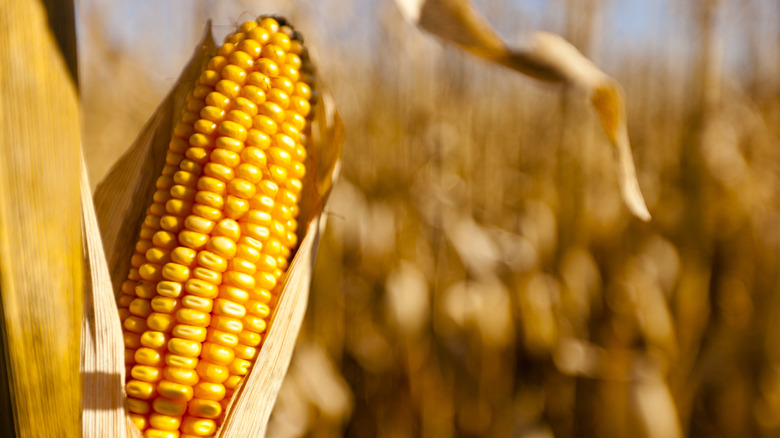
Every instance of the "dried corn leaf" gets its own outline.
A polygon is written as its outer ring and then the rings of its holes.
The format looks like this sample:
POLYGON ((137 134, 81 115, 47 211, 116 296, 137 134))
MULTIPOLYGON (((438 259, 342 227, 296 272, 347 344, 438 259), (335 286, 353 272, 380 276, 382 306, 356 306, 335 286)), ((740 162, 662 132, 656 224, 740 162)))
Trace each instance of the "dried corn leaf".
POLYGON ((623 92, 618 82, 601 71, 572 45, 559 36, 544 32, 534 32, 530 36, 528 45, 518 48, 510 48, 501 39, 484 17, 480 15, 468 0, 396 0, 405 17, 421 28, 475 55, 515 70, 525 75, 549 82, 566 84, 586 92, 599 116, 606 134, 615 148, 622 198, 631 212, 642 220, 650 220, 650 215, 647 209, 637 180, 626 127, 623 92))
MULTIPOLYGON (((343 128, 329 93, 318 84, 321 98, 315 107, 316 116, 312 129, 312 141, 307 160, 307 170, 301 202, 300 231, 301 242, 282 285, 282 292, 276 307, 266 339, 253 367, 228 408, 226 418, 218 433, 222 437, 238 437, 263 436, 275 400, 290 361, 306 308, 313 265, 320 234, 325 224, 322 210, 338 174, 343 136, 343 128)), ((174 88, 143 129, 138 138, 98 186, 95 195, 95 205, 110 275, 114 287, 108 291, 106 281, 102 282, 101 296, 111 296, 129 270, 129 261, 147 205, 151 202, 156 178, 161 171, 174 124, 187 92, 196 78, 202 66, 216 51, 208 26, 205 36, 174 88)), ((95 312, 117 312, 113 299, 109 306, 100 307, 96 305, 95 312)), ((127 420, 128 434, 140 437, 140 432, 127 420)), ((121 327, 117 324, 109 328, 121 336, 121 327)))
POLYGON ((125 437, 128 429, 125 423, 124 394, 124 345, 110 277, 105 258, 86 170, 82 159, 81 185, 83 240, 85 265, 87 269, 81 339, 82 411, 82 437, 109 436, 119 438, 125 437))
MULTIPOLYGON (((82 297, 83 271, 80 236, 79 197, 79 124, 76 86, 50 27, 47 13, 54 14, 56 9, 72 7, 72 3, 63 1, 55 5, 39 1, 0 0, 0 9, 0 141, 0 374, 0 436, 79 436, 79 383, 78 352, 82 297)), ((60 35, 65 39, 74 26, 61 23, 60 35)))

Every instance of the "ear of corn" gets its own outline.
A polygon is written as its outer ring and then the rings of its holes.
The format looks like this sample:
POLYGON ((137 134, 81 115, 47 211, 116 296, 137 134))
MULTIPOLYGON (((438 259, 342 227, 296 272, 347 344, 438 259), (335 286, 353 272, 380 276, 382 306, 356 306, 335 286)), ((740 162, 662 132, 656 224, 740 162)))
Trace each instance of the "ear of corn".
POLYGON ((148 208, 131 261, 132 267, 118 297, 125 347, 127 407, 131 419, 146 437, 211 436, 216 432, 229 399, 251 367, 262 343, 279 285, 297 243, 297 216, 310 128, 312 71, 300 38, 284 21, 268 17, 242 24, 211 59, 189 95, 180 121, 176 124, 152 203, 148 208))

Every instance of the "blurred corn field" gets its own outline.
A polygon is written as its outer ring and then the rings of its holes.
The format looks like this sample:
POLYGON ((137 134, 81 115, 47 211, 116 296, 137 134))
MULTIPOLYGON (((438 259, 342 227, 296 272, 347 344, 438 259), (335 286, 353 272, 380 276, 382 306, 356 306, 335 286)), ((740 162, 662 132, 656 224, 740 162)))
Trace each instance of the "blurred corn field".
POLYGON ((780 39, 780 4, 772 0, 612 1, 608 0, 474 1, 509 42, 520 42, 524 32, 538 27, 558 32, 623 84, 638 176, 654 221, 645 224, 632 217, 621 203, 610 148, 594 112, 564 89, 547 87, 459 52, 406 24, 391 0, 175 2, 85 1, 78 2, 80 72, 85 151, 93 186, 125 149, 178 75, 209 17, 219 39, 241 20, 241 14, 277 13, 287 16, 305 35, 344 120, 347 134, 342 173, 329 205, 329 229, 323 237, 307 315, 295 356, 272 418, 269 437, 359 437, 458 436, 575 437, 767 437, 780 435, 780 292, 780 39))

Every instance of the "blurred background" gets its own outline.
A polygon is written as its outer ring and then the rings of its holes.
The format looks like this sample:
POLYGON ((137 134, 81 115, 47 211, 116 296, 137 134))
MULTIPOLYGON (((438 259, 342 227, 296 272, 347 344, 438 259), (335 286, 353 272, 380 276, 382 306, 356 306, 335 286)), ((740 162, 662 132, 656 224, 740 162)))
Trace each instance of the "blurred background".
POLYGON ((329 228, 322 240, 308 312, 295 355, 272 418, 270 437, 682 437, 780 437, 780 86, 780 3, 774 0, 474 0, 475 4, 509 43, 519 43, 530 29, 552 30, 564 36, 626 88, 629 127, 640 184, 654 220, 645 224, 632 217, 621 203, 611 149, 593 110, 572 92, 538 83, 445 46, 403 21, 392 0, 248 1, 82 1, 77 2, 84 143, 93 187, 128 146, 178 76, 211 17, 218 41, 244 20, 265 12, 285 15, 302 31, 334 96, 346 128, 342 174, 327 208, 329 228))

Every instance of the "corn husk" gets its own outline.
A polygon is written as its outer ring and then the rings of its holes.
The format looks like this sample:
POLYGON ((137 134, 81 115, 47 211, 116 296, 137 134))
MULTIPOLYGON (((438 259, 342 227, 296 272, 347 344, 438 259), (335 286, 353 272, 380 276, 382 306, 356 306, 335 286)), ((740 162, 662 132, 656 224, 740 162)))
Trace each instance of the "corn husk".
MULTIPOLYGON (((90 294, 94 304, 94 313, 85 312, 86 337, 95 334, 90 341, 82 343, 82 360, 92 357, 96 362, 92 365, 110 377, 84 388, 85 396, 100 399, 99 408, 84 407, 84 436, 103 436, 103 430, 117 430, 124 422, 125 430, 109 436, 141 436, 121 411, 121 419, 117 418, 115 406, 115 377, 120 375, 120 382, 124 382, 124 363, 107 358, 117 354, 117 335, 121 348, 121 328, 117 318, 105 316, 117 313, 114 294, 129 270, 129 262, 146 209, 152 200, 156 178, 161 172, 174 125, 189 89, 197 77, 201 68, 216 51, 209 24, 190 61, 171 91, 152 116, 128 151, 120 158, 97 188, 94 197, 94 205, 99 228, 88 224, 85 230, 89 243, 102 241, 105 252, 105 267, 93 270, 90 294)), ((325 220, 322 210, 338 173, 343 129, 327 90, 317 84, 321 97, 315 107, 315 117, 301 203, 299 246, 282 284, 282 292, 275 310, 263 345, 253 367, 227 409, 227 415, 217 434, 222 437, 245 437, 264 436, 269 416, 289 364, 306 307, 314 259, 325 220)), ((122 386, 118 389, 124 398, 122 386)))
POLYGON ((72 15, 72 2, 15 1, 1 0, 0 8, 0 163, 0 374, 0 437, 78 436, 80 388, 78 349, 82 299, 83 269, 81 250, 78 183, 80 142, 77 91, 73 71, 68 68, 75 56, 65 59, 62 47, 75 43, 75 24, 66 20, 55 24, 48 19, 60 12, 58 19, 72 15))
POLYGON ((528 43, 520 47, 510 47, 500 37, 484 17, 480 15, 468 0, 395 0, 405 17, 420 28, 474 55, 514 70, 520 73, 546 82, 559 83, 572 87, 584 93, 598 114, 607 137, 614 147, 622 198, 629 210, 637 217, 646 221, 650 219, 637 179, 626 124, 624 93, 618 82, 600 70, 572 45, 559 36, 551 33, 536 31, 528 34, 528 43))

